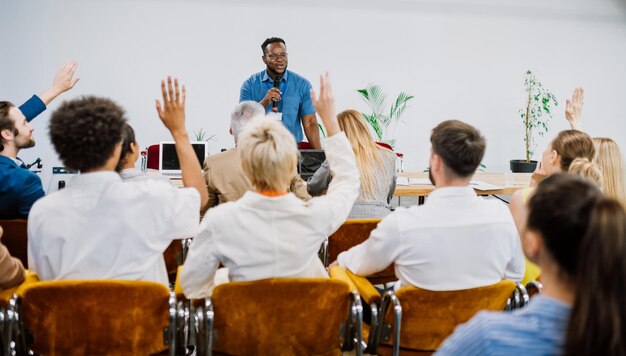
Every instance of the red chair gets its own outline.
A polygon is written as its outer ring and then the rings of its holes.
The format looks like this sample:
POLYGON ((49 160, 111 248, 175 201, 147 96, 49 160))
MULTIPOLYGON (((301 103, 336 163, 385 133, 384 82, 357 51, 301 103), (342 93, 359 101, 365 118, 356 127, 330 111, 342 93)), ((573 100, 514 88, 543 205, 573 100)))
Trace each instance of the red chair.
POLYGON ((304 141, 300 142, 298 142, 298 148, 299 150, 308 149, 314 149, 312 145, 308 142, 304 141))
POLYGON ((156 145, 152 145, 150 146, 146 149, 147 153, 147 168, 150 169, 158 170, 160 169, 159 160, 160 146, 161 145, 157 144, 156 145))
POLYGON ((376 142, 376 144, 380 146, 388 149, 395 152, 397 156, 400 160, 400 165, 399 170, 397 167, 397 171, 399 172, 403 172, 404 171, 403 166, 403 159, 404 155, 402 153, 398 152, 393 151, 395 150, 388 144, 383 142, 376 142))

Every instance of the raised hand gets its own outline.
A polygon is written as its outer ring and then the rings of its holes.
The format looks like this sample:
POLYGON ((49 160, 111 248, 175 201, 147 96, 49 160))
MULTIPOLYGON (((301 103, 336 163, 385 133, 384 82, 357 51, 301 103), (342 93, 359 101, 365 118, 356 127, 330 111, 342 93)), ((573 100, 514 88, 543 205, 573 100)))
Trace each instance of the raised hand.
POLYGON ((581 115, 583 106, 584 96, 584 89, 581 87, 579 87, 574 90, 571 100, 567 98, 566 103, 565 116, 573 130, 581 130, 581 115))
POLYGON ((57 73, 53 81, 53 86, 60 94, 73 88, 80 79, 81 78, 73 78, 79 64, 75 61, 70 61, 62 66, 57 73))
POLYGON ((311 100, 327 131, 329 137, 341 131, 337 119, 335 109, 335 102, 328 73, 326 73, 320 77, 320 87, 319 98, 317 98, 314 90, 311 90, 311 100))
POLYGON ((172 134, 183 133, 186 135, 185 122, 185 102, 186 90, 184 84, 182 87, 182 96, 179 87, 178 78, 174 78, 174 86, 172 86, 172 77, 168 75, 167 82, 167 88, 164 80, 161 81, 161 87, 163 99, 163 106, 157 98, 156 103, 156 109, 161 120, 166 127, 172 134))
POLYGON ((64 64, 58 71, 55 76, 53 80, 52 86, 40 95, 40 99, 47 105, 58 96, 63 93, 71 89, 76 85, 80 78, 73 78, 79 64, 75 61, 71 61, 64 64))

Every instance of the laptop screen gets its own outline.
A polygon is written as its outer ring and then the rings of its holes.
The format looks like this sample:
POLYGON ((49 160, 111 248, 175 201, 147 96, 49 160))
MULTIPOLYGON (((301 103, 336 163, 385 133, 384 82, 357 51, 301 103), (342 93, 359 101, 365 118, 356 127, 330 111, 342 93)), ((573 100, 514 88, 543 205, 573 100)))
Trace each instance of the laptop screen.
MULTIPOLYGON (((180 171, 180 165, 175 146, 175 142, 161 142, 160 153, 160 171, 173 172, 180 171)), ((192 146, 200 164, 202 166, 207 155, 208 155, 206 142, 191 142, 192 146)))

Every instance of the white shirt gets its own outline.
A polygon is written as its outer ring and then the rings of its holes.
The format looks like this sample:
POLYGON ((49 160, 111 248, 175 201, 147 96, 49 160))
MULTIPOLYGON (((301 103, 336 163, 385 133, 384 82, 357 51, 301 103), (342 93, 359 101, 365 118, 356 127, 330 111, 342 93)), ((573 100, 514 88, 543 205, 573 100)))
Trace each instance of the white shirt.
POLYGON ((180 277, 181 285, 187 298, 201 298, 207 296, 217 268, 220 263, 228 268, 230 281, 247 281, 274 278, 329 277, 317 254, 325 238, 338 229, 347 217, 358 194, 359 178, 353 151, 344 133, 340 133, 325 140, 326 154, 334 177, 325 196, 314 198, 306 202, 299 199, 292 193, 277 197, 268 197, 248 190, 238 201, 225 203, 208 210, 201 224, 201 231, 192 243, 180 277))
POLYGON ((90 279, 113 279, 154 281, 168 285, 167 273, 162 254, 172 240, 192 236, 197 230, 199 220, 200 198, 196 189, 190 188, 177 189, 166 182, 153 181, 123 182, 117 173, 111 171, 81 174, 73 178, 66 188, 38 200, 33 206, 28 218, 28 251, 29 269, 38 273, 41 280, 90 279))
POLYGON ((467 289, 494 284, 504 279, 521 280, 525 269, 521 243, 509 209, 499 201, 480 198, 471 187, 448 187, 437 189, 431 194, 424 205, 398 209, 382 220, 366 241, 338 255, 338 264, 356 274, 366 276, 382 270, 395 262, 395 274, 400 278, 395 287, 411 285, 434 291, 467 289))
POLYGON ((170 181, 169 177, 162 175, 159 171, 151 169, 147 169, 146 172, 136 168, 127 168, 119 172, 121 179, 125 181, 136 181, 155 180, 159 180, 163 181, 168 182, 170 181))

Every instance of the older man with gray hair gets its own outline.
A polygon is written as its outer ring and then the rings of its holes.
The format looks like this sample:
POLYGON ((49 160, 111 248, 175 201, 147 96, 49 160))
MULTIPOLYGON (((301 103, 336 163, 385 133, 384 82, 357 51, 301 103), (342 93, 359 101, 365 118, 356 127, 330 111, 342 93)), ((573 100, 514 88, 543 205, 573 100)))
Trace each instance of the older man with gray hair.
MULTIPOLYGON (((248 123, 257 119, 265 119, 265 109, 258 103, 254 101, 245 101, 238 104, 231 115, 230 133, 234 136, 235 147, 220 153, 207 157, 204 163, 204 175, 209 196, 208 208, 213 207, 225 202, 238 200, 247 191, 251 189, 251 184, 245 176, 242 169, 240 154, 237 148, 238 137, 248 123)), ((310 199, 310 195, 306 192, 306 184, 299 176, 295 176, 291 182, 290 191, 300 198, 306 200, 310 199)))

